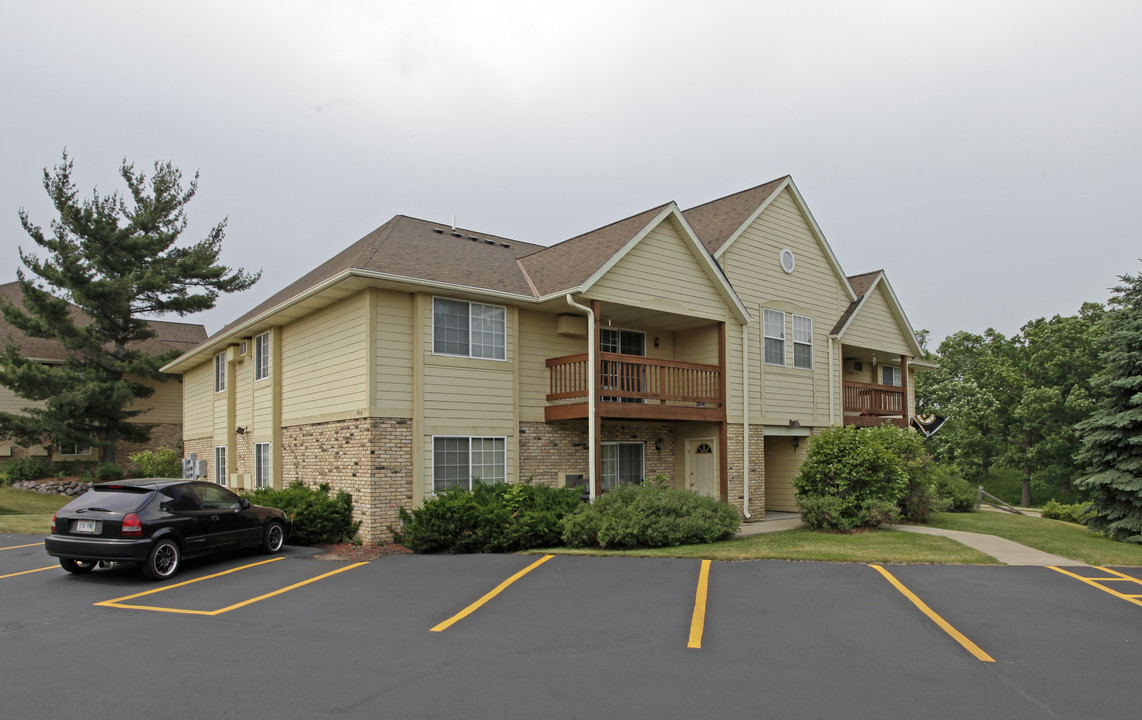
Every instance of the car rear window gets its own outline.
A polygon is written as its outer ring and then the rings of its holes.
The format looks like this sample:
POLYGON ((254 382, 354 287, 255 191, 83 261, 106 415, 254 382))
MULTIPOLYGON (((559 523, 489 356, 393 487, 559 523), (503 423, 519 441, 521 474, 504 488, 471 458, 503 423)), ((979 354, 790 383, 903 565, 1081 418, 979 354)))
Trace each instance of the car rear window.
POLYGON ((75 510, 88 508, 93 510, 97 508, 112 512, 129 512, 136 511, 147 503, 154 494, 152 489, 122 486, 117 487, 95 486, 92 490, 69 503, 68 510, 75 510))

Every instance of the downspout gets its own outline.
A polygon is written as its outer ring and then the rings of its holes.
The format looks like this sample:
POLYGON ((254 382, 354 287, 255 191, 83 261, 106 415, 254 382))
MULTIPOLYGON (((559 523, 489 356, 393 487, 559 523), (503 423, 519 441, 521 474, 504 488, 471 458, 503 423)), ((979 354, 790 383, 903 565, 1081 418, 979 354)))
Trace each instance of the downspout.
POLYGON ((589 469, 587 474, 588 478, 589 499, 592 503, 595 499, 595 485, 594 470, 596 466, 597 443, 595 419, 596 415, 597 379, 594 369, 598 350, 593 343, 595 318, 590 308, 574 301, 570 293, 565 296, 568 304, 572 307, 580 310, 587 315, 588 325, 588 427, 589 469))
POLYGON ((836 415, 835 412, 836 405, 835 384, 834 351, 834 344, 835 336, 831 335, 828 338, 829 366, 829 425, 834 424, 836 415))
POLYGON ((743 471, 744 487, 743 512, 746 519, 752 519, 749 509, 750 505, 750 466, 749 462, 750 440, 749 391, 749 357, 748 350, 749 344, 748 325, 743 325, 742 330, 743 354, 743 398, 742 402, 743 414, 743 471))

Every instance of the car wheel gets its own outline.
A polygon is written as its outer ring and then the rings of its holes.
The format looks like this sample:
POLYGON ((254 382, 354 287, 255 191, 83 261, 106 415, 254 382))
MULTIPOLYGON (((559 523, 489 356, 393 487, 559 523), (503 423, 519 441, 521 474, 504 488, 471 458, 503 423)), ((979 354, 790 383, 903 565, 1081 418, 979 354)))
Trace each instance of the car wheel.
POLYGON ((177 572, 180 562, 181 553, 177 544, 169 539, 162 539, 153 546, 143 567, 143 573, 152 580, 161 580, 169 578, 177 572))
POLYGON ((91 572, 96 566, 98 562, 78 560, 71 558, 60 558, 60 564, 63 569, 72 574, 86 574, 91 572))
POLYGON ((265 527, 261 544, 261 548, 263 552, 271 554, 279 552, 284 544, 285 536, 285 532, 283 524, 278 521, 270 521, 265 527))

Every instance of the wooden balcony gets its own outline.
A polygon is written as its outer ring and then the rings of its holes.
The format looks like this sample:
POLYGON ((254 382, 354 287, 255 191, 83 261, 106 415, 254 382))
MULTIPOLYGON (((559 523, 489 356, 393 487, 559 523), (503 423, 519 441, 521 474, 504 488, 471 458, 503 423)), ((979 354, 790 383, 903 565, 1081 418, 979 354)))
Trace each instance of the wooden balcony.
MULTIPOLYGON (((717 365, 678 362, 628 355, 600 353, 600 367, 598 411, 601 417, 670 420, 724 420, 723 369, 717 365)), ((548 420, 588 418, 588 354, 581 354, 548 359, 549 381, 548 405, 545 414, 548 420)))
POLYGON ((843 387, 843 400, 844 424, 865 427, 872 427, 890 423, 903 428, 907 427, 907 418, 906 397, 903 388, 892 386, 853 382, 844 382, 843 387))

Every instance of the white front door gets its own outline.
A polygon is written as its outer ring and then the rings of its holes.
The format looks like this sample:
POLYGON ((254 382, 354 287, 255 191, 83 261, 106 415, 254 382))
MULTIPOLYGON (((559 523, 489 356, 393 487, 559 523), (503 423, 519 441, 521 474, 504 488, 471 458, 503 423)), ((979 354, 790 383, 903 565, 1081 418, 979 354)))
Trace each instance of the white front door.
POLYGON ((686 440, 686 458, 687 488, 700 494, 715 497, 719 497, 717 470, 716 442, 715 438, 692 438, 686 440))

